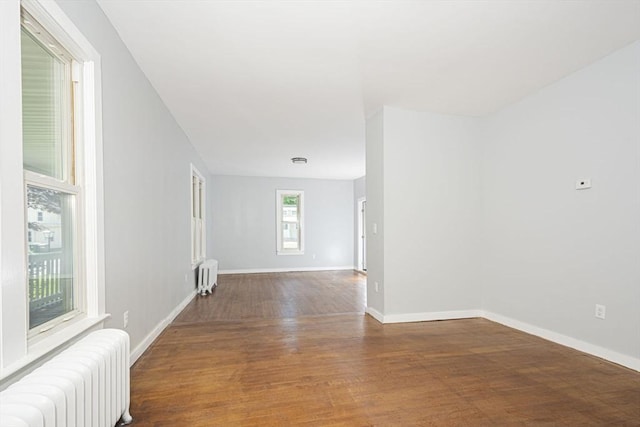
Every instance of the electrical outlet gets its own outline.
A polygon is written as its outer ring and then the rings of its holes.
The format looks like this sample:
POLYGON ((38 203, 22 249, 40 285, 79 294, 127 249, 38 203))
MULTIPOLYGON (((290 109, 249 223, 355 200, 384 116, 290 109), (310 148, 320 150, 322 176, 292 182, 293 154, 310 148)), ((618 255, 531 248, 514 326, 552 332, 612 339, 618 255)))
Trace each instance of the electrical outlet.
POLYGON ((582 179, 578 179, 576 182, 575 186, 576 190, 582 190, 591 188, 591 182, 590 178, 584 178, 582 179))
POLYGON ((123 317, 123 322, 124 328, 127 328, 129 319, 129 311, 125 311, 123 317))
POLYGON ((184 282, 187 283, 188 281, 188 273, 185 273, 184 278, 184 282))
POLYGON ((606 308, 604 305, 596 304, 595 307, 595 317, 601 319, 605 319, 606 312, 606 308))
POLYGON ((375 288, 375 292, 379 292, 379 284, 376 280, 376 282, 374 282, 375 288))

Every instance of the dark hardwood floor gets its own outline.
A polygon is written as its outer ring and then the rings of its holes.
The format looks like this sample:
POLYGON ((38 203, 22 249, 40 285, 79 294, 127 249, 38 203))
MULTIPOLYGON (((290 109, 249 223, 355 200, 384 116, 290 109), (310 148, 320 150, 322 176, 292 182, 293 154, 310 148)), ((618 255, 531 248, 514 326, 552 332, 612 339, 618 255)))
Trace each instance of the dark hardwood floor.
POLYGON ((219 285, 211 297, 197 298, 177 317, 174 324, 195 323, 224 320, 236 320, 282 318, 293 318, 305 316, 352 313, 365 313, 365 284, 366 276, 350 271, 332 271, 315 273, 295 273, 241 274, 219 276, 219 285))
POLYGON ((132 411, 135 426, 634 426, 640 425, 640 373, 482 319, 383 325, 364 314, 364 277, 354 272, 331 272, 240 275, 221 276, 214 295, 195 299, 132 368, 132 411))

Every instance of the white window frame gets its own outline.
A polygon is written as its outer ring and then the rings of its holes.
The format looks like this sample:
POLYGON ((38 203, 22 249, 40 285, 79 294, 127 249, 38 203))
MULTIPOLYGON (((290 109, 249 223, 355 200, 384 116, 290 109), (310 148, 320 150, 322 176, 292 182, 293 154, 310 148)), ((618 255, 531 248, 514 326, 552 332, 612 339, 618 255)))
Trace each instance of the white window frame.
POLYGON ((200 263, 206 259, 206 181, 204 177, 193 164, 191 164, 190 185, 190 202, 191 240, 191 265, 193 269, 200 263), (195 210, 199 212, 199 216, 194 214, 195 210))
MULTIPOLYGON (((63 90, 66 94, 65 104, 69 107, 69 111, 62 111, 64 135, 68 139, 64 143, 64 167, 65 171, 60 179, 24 170, 25 194, 28 186, 51 190, 74 197, 74 202, 71 207, 71 233, 73 292, 73 306, 72 310, 30 329, 28 333, 28 339, 40 339, 55 328, 86 312, 85 294, 86 280, 84 276, 83 226, 85 222, 82 206, 84 191, 81 179, 84 165, 82 161, 83 135, 81 128, 83 114, 82 101, 82 71, 80 66, 60 42, 37 22, 30 22, 36 18, 28 15, 27 31, 44 46, 54 44, 59 49, 65 50, 65 57, 60 59, 67 63, 69 80, 63 82, 63 90), (72 85, 74 96, 71 100, 72 85)), ((25 203, 25 219, 27 215, 27 207, 25 203)), ((41 216, 43 212, 38 212, 38 221, 41 216)))
POLYGON ((0 218, 0 381, 16 375, 64 344, 93 328, 100 327, 108 316, 105 312, 104 230, 102 138, 102 113, 100 55, 55 2, 44 0, 0 0, 0 65, 0 116, 0 201, 3 206, 26 206, 25 180, 34 181, 41 179, 23 171, 22 138, 20 16, 22 7, 79 61, 78 66, 83 78, 76 97, 76 121, 81 121, 77 131, 77 162, 81 162, 76 178, 81 188, 78 216, 84 218, 78 225, 79 244, 76 249, 85 262, 77 278, 82 281, 82 312, 69 321, 63 322, 36 336, 29 337, 28 322, 28 283, 26 263, 27 232, 24 209, 4 209, 0 218))
POLYGON ((276 251, 277 255, 304 255, 304 244, 305 240, 304 236, 305 232, 304 219, 305 214, 304 199, 304 190, 276 190, 276 251), (291 196, 291 195, 299 197, 298 215, 299 217, 300 240, 299 249, 289 249, 283 248, 282 229, 283 220, 282 216, 283 206, 282 202, 283 196, 291 196))

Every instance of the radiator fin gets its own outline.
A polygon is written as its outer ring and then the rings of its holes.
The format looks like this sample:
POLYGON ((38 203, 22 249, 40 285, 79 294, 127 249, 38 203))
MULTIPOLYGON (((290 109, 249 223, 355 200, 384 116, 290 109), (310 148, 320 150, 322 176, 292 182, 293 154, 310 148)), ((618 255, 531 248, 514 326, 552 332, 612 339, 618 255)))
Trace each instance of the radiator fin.
POLYGON ((0 393, 0 417, 3 426, 38 427, 113 427, 119 420, 128 425, 132 420, 129 412, 130 396, 130 380, 129 359, 130 349, 129 336, 124 331, 113 329, 104 329, 93 332, 0 393))

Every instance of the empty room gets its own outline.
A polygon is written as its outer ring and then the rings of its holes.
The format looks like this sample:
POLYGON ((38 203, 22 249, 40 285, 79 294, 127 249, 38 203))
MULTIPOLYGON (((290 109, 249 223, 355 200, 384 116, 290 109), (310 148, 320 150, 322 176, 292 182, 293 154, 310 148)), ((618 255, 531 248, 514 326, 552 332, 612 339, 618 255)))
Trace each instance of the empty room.
POLYGON ((640 0, 307 0, 1 0, 0 11, 0 426, 111 426, 640 426, 640 0))

